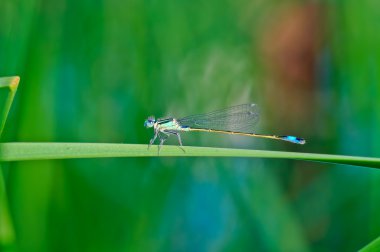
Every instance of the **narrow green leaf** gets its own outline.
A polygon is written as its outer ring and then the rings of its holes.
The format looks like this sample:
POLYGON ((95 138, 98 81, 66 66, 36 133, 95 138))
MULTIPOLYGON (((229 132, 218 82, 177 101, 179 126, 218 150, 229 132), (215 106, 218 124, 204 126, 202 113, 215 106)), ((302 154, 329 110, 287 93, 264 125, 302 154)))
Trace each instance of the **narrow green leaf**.
POLYGON ((0 82, 1 98, 5 97, 3 98, 5 99, 0 99, 0 108, 2 108, 0 119, 0 136, 1 136, 9 111, 16 93, 20 78, 17 76, 13 76, 15 77, 0 77, 0 82))
POLYGON ((362 252, 365 252, 380 251, 380 237, 377 238, 368 244, 363 248, 358 251, 362 252))
MULTIPOLYGON (((158 156, 157 146, 153 146, 149 151, 146 144, 121 144, 99 143, 2 143, 0 147, 2 150, 0 160, 5 161, 39 160, 44 159, 59 159, 82 158, 130 157, 151 157, 158 156)), ((287 152, 241 149, 234 149, 207 147, 196 147, 184 146, 185 153, 177 146, 170 146, 166 145, 161 149, 160 157, 243 157, 266 158, 279 158, 331 163, 338 164, 342 164, 380 168, 380 159, 376 158, 334 155, 307 153, 287 152)))
MULTIPOLYGON (((14 229, 11 218, 9 213, 8 206, 5 184, 1 166, 0 168, 0 224, 0 248, 5 247, 13 243, 15 239, 14 229)), ((20 77, 16 76, 14 77, 0 77, 0 140, 2 134, 9 111, 16 93, 20 77)), ((2 150, 0 145, 0 156, 2 150)))

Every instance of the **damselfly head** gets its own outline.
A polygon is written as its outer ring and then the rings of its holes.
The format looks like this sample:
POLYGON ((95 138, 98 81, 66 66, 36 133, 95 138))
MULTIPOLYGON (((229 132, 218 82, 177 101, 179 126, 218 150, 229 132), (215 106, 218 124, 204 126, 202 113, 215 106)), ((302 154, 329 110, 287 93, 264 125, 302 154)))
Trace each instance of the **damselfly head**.
POLYGON ((153 127, 155 122, 156 122, 154 116, 149 116, 147 119, 146 121, 145 119, 144 126, 147 128, 153 127))

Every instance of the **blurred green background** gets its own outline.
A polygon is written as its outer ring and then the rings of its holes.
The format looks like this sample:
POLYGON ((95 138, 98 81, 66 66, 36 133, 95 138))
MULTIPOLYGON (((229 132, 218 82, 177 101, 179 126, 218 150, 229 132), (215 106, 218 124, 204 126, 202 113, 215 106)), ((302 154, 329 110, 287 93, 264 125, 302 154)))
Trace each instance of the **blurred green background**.
MULTIPOLYGON (((21 75, 21 80, 17 95, 8 119, 2 141, 49 141, 130 143, 148 143, 153 133, 142 126, 146 116, 183 116, 250 102, 257 103, 261 109, 261 121, 256 131, 260 133, 291 134, 306 138, 308 145, 300 146, 266 140, 196 133, 181 136, 185 145, 267 149, 380 157, 380 2, 373 0, 320 1, 230 0, 189 1, 161 0, 107 0, 0 0, 0 76, 21 75)), ((232 158, 117 158, 61 161, 43 161, 2 163, 0 175, 7 195, 1 195, 1 216, 0 251, 348 251, 357 250, 380 235, 380 172, 373 169, 291 161, 232 158)), ((167 144, 177 144, 174 138, 167 144)))

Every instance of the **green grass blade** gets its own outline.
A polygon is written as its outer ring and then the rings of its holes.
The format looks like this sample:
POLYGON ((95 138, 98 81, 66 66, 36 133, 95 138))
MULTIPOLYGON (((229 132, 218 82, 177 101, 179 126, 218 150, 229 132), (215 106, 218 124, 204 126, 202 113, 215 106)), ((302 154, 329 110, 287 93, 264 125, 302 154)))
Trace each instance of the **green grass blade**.
MULTIPOLYGON (((0 160, 5 161, 39 160, 46 159, 94 158, 119 157, 151 157, 158 156, 157 151, 157 146, 153 146, 149 151, 146 144, 121 144, 99 143, 4 143, 0 146, 2 150, 0 160)), ((242 157, 265 158, 280 158, 340 164, 380 168, 380 159, 376 158, 334 155, 307 153, 287 152, 241 149, 234 149, 207 147, 195 147, 185 146, 186 154, 177 146, 170 146, 166 145, 161 149, 160 157, 242 157)))
POLYGON ((20 78, 17 76, 13 76, 15 77, 1 77, 0 80, 0 87, 1 97, 5 97, 4 102, 2 98, 1 100, 0 98, 1 105, 0 103, 0 108, 4 108, 0 112, 1 113, 0 118, 0 136, 1 136, 10 108, 17 90, 20 78))
POLYGON ((380 251, 380 237, 377 238, 368 244, 363 248, 358 251, 362 252, 365 252, 380 251))
MULTIPOLYGON (((14 230, 11 218, 9 213, 7 197, 5 187, 5 182, 3 176, 2 169, 0 166, 0 224, 0 250, 2 247, 6 247, 14 242, 15 238, 14 230)), ((16 93, 20 78, 17 76, 13 77, 0 77, 0 140, 4 128, 7 117, 13 101, 14 97, 16 93)), ((2 150, 0 145, 0 156, 2 150)))

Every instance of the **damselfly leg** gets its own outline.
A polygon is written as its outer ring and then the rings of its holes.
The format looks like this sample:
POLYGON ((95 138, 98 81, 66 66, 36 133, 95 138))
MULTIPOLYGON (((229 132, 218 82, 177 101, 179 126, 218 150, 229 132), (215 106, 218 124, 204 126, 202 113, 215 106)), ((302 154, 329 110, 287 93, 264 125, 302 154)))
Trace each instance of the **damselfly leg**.
POLYGON ((159 136, 160 142, 158 148, 158 156, 159 154, 161 149, 165 141, 168 139, 169 135, 163 132, 160 132, 162 133, 157 136, 159 136))
POLYGON ((184 150, 183 146, 180 134, 178 132, 174 134, 177 135, 178 141, 180 145, 181 146, 177 146, 185 153, 186 153, 185 148, 184 150))
POLYGON ((155 131, 154 137, 151 139, 148 145, 148 148, 147 149, 149 150, 152 144, 153 144, 157 137, 159 132, 157 131, 155 131))

